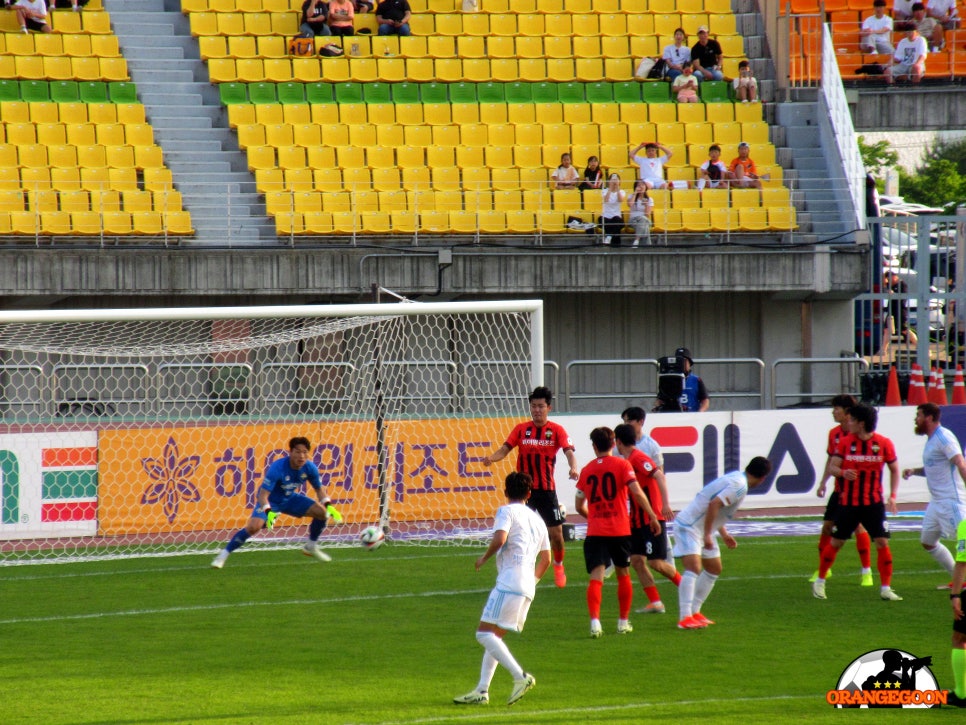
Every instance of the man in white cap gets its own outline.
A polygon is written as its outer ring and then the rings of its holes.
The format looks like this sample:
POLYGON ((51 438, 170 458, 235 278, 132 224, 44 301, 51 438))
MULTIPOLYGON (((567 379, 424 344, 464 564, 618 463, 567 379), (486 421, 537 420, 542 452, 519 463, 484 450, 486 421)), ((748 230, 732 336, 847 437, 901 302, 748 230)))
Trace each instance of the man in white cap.
POLYGON ((707 26, 702 25, 697 29, 698 41, 691 49, 691 58, 695 75, 699 82, 706 80, 722 81, 725 77, 721 68, 722 52, 720 44, 715 40, 710 38, 707 26))

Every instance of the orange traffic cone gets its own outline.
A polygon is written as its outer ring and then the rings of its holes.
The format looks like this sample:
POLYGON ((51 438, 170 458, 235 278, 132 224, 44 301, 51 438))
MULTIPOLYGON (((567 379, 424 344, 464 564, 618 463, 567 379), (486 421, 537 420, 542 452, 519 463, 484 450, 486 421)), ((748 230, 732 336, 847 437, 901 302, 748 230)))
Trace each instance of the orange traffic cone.
MULTIPOLYGON (((891 366, 888 379, 885 400, 885 406, 899 406, 902 404, 897 374, 896 366, 891 366)), ((966 388, 963 393, 966 394, 966 388)))
POLYGON ((938 404, 937 395, 938 384, 937 386, 937 368, 932 367, 929 373, 929 377, 927 385, 927 402, 939 405, 938 404))
POLYGON ((911 370, 909 388, 907 399, 907 405, 917 406, 928 402, 922 368, 916 363, 912 363, 911 370))
POLYGON ((947 394, 945 382, 944 372, 938 367, 934 369, 935 384, 934 401, 936 405, 945 406, 949 404, 947 394))
POLYGON ((964 381, 962 366, 958 364, 956 368, 952 392, 952 405, 962 405, 966 404, 966 384, 964 381))

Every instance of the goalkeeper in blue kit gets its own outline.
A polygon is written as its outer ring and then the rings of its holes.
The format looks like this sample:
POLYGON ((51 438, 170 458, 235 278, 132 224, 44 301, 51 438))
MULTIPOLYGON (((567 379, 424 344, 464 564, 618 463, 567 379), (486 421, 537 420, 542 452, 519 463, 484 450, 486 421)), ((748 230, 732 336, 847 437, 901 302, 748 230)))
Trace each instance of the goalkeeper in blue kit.
POLYGON ((309 527, 309 540, 303 548, 303 553, 324 562, 331 561, 331 557, 318 547, 318 540, 330 516, 338 523, 343 519, 323 490, 317 466, 309 460, 311 447, 309 440, 304 437, 293 437, 289 443, 289 455, 273 463, 266 469, 263 482, 257 492, 256 501, 250 517, 245 527, 236 532, 226 546, 212 561, 211 566, 218 569, 222 568, 229 555, 243 545, 249 538, 265 528, 271 529, 278 515, 283 514, 295 517, 309 517, 313 519, 309 527), (306 483, 316 490, 317 502, 301 492, 306 483))

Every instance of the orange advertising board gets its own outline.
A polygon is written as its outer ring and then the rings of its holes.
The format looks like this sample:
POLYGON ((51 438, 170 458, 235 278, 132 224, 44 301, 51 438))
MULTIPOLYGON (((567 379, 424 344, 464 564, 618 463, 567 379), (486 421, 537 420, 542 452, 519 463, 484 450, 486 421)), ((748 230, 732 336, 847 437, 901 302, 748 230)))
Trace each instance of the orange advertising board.
MULTIPOLYGON (((380 480, 376 449, 376 433, 373 421, 357 422, 175 427, 101 431, 98 443, 98 528, 101 536, 221 530, 239 527, 246 521, 265 467, 287 454, 288 440, 295 436, 307 436, 313 445, 312 460, 318 465, 325 489, 351 524, 378 520, 380 480)), ((502 481, 516 459, 513 453, 494 467, 483 466, 482 458, 500 446, 516 421, 506 418, 394 420, 385 426, 385 478, 391 519, 397 522, 489 518, 503 501, 502 481)))

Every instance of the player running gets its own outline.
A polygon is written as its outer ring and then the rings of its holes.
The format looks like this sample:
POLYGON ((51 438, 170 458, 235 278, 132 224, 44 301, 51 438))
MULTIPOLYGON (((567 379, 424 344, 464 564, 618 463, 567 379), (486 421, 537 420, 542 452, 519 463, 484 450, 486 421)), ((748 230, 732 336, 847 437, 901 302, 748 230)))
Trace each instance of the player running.
MULTIPOLYGON (((963 456, 962 448, 955 435, 940 424, 941 409, 932 403, 918 405, 915 420, 915 434, 928 436, 923 451, 923 467, 903 469, 902 476, 905 481, 913 475, 925 477, 931 498, 924 514, 920 541, 922 545, 938 563, 952 576, 955 564, 952 554, 940 541, 942 537, 951 538, 955 537, 958 524, 966 518, 966 489, 963 482, 966 477, 966 461, 963 456)), ((940 589, 950 588, 950 584, 943 584, 940 589)))
POLYGON ((536 387, 528 397, 531 416, 531 421, 517 424, 501 447, 482 460, 488 466, 505 458, 513 448, 519 447, 516 470, 530 475, 533 480, 533 490, 526 505, 541 515, 548 529, 552 549, 554 580, 557 587, 565 587, 567 580, 563 563, 565 551, 562 527, 564 520, 557 497, 554 476, 554 469, 557 452, 562 449, 569 465, 569 477, 573 480, 578 479, 578 469, 573 444, 568 433, 558 424, 547 420, 552 408, 552 392, 548 387, 536 387))
POLYGON ((293 437, 289 443, 289 455, 273 463, 266 469, 263 482, 258 490, 255 504, 246 526, 238 531, 211 563, 212 568, 221 569, 231 553, 241 547, 246 541, 264 528, 271 529, 278 515, 283 513, 295 517, 311 517, 308 542, 303 546, 303 553, 324 562, 331 561, 331 557, 319 548, 317 542, 330 516, 337 522, 343 519, 332 504, 331 499, 322 489, 318 468, 309 460, 311 445, 306 437, 293 437), (318 502, 301 493, 306 483, 315 489, 318 502))

